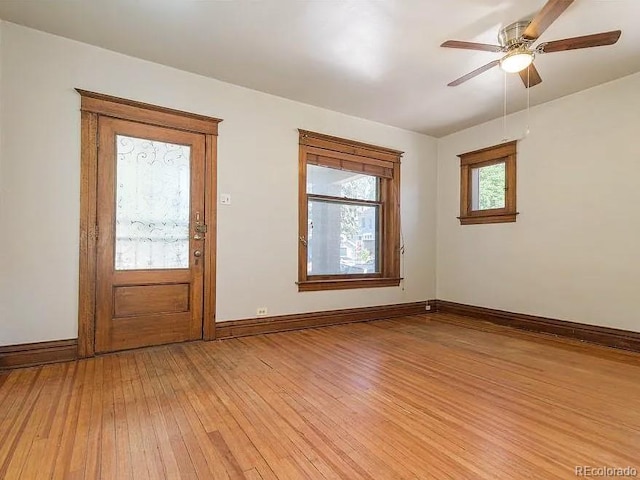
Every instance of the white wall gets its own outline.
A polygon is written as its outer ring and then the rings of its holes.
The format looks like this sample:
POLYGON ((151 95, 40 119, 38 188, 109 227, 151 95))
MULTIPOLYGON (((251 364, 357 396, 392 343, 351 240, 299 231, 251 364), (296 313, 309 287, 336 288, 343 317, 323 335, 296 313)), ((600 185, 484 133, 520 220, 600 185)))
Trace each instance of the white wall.
MULTIPOLYGON (((501 119, 439 139, 436 183, 436 139, 275 97, 7 23, 0 23, 0 345, 76 337, 77 330, 80 99, 73 89, 77 87, 222 118, 219 141, 219 191, 233 194, 233 205, 218 208, 218 321, 253 317, 257 306, 268 306, 270 315, 415 301, 434 298, 639 331, 640 320, 635 303, 640 282, 640 207, 636 193, 640 168, 640 73, 531 109, 530 134, 518 144, 518 220, 516 224, 460 226, 456 217, 459 213, 459 164, 456 154, 499 143, 503 136, 501 119), (402 213, 406 252, 405 288, 392 288, 298 293, 295 285, 297 268, 297 127, 404 150, 402 170, 402 213), (436 199, 437 207, 437 291, 436 286, 436 199)), ((510 138, 522 135, 526 115, 521 113, 509 117, 510 138)))
MULTIPOLYGON (((512 224, 460 226, 456 217, 459 213, 459 163, 458 154, 499 143, 503 137, 501 119, 441 138, 438 143, 437 298, 445 300, 586 323, 640 331, 639 295, 640 289, 640 73, 631 76, 533 108, 530 113, 530 134, 518 143, 518 220, 512 224)), ((509 117, 509 137, 516 138, 525 131, 526 115, 521 113, 509 117)))
POLYGON ((432 138, 253 91, 7 23, 1 23, 1 83, 0 196, 0 345, 76 337, 77 329, 80 115, 76 87, 221 118, 218 158, 219 191, 232 194, 232 206, 219 206, 217 319, 221 321, 255 316, 257 306, 267 306, 271 315, 427 300, 435 296, 436 140, 432 138), (297 293, 297 127, 376 144, 405 151, 402 166, 402 215, 406 252, 405 287, 297 293))

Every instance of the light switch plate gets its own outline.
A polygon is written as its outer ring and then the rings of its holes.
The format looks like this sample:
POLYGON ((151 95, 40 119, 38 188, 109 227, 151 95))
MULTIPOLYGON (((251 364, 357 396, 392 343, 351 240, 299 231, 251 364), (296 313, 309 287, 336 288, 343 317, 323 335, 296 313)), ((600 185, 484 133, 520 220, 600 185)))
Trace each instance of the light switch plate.
POLYGON ((220 193, 220 203, 223 205, 231 205, 231 195, 226 193, 222 193, 221 195, 220 193))

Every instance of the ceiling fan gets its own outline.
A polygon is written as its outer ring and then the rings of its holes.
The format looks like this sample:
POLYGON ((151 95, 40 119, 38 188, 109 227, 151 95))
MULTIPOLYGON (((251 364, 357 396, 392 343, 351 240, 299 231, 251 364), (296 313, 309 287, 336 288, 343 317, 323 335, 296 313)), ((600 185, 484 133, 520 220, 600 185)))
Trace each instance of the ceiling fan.
POLYGON ((519 74, 526 88, 538 85, 542 80, 536 68, 532 62, 537 54, 541 54, 616 44, 621 34, 620 30, 613 31, 540 43, 534 49, 532 46, 549 26, 572 4, 574 0, 549 0, 531 21, 518 21, 503 28, 499 31, 498 38, 499 45, 494 45, 452 40, 445 41, 440 47, 487 51, 505 54, 502 58, 491 62, 451 82, 447 86, 456 86, 498 65, 505 71, 519 74))

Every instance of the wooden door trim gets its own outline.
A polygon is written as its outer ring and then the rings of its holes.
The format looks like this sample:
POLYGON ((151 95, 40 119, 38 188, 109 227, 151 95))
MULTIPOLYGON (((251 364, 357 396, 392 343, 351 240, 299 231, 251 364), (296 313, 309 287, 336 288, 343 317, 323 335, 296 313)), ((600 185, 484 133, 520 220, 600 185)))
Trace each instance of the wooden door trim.
POLYGON ((203 336, 205 340, 215 339, 216 237, 216 209, 217 138, 219 119, 83 90, 75 89, 81 96, 81 153, 79 271, 78 338, 78 357, 83 358, 95 355, 95 335, 97 243, 97 211, 98 123, 101 116, 116 118, 163 127, 171 128, 205 135, 205 166, 206 170, 205 189, 205 222, 209 228, 205 242, 206 265, 204 275, 204 295, 203 336))
POLYGON ((78 332, 78 356, 83 357, 92 356, 95 352, 95 309, 97 249, 97 154, 98 114, 84 111, 81 114, 81 168, 80 201, 79 279, 78 332))
POLYGON ((85 111, 116 118, 144 123, 208 135, 218 135, 218 124, 223 120, 216 118, 192 113, 154 105, 122 98, 88 91, 80 89, 75 89, 81 96, 81 111, 85 111))
POLYGON ((215 317, 216 307, 216 273, 217 227, 217 135, 205 135, 205 217, 208 231, 205 236, 204 255, 205 268, 204 283, 203 340, 212 340, 216 338, 216 321, 215 317))

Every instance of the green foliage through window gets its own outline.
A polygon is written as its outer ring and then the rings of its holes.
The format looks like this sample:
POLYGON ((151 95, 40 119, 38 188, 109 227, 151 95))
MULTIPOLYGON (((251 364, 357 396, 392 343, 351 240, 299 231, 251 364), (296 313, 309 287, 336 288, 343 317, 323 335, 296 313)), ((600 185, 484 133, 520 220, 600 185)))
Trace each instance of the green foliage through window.
POLYGON ((505 169, 505 163, 498 163, 498 164, 482 167, 477 169, 478 177, 477 185, 478 190, 477 197, 478 200, 476 209, 481 210, 505 208, 505 188, 506 184, 505 169))

